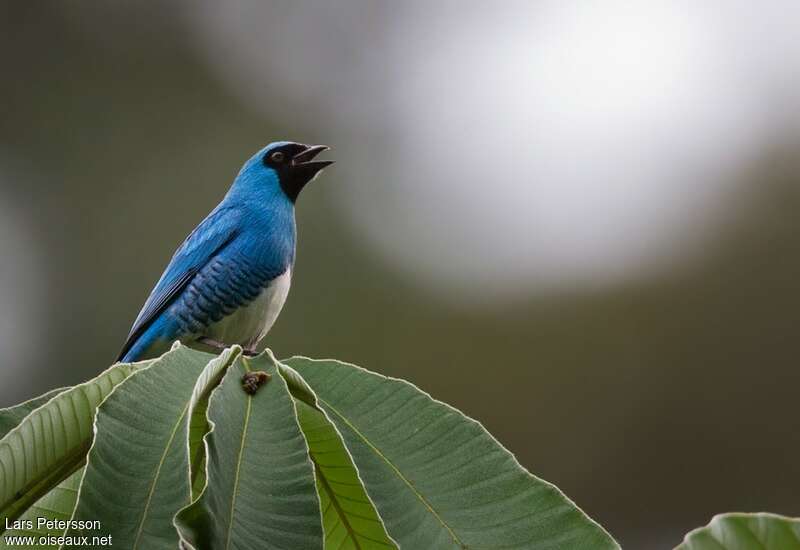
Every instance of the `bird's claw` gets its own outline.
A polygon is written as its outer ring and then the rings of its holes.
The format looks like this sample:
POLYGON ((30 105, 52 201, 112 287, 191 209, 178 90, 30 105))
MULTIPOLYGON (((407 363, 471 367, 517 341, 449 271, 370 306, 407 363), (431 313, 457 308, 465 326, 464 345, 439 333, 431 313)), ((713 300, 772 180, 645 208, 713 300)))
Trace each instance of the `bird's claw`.
POLYGON ((222 342, 217 341, 210 338, 203 337, 197 339, 198 342, 203 344, 211 348, 215 351, 219 353, 227 349, 228 346, 222 342))

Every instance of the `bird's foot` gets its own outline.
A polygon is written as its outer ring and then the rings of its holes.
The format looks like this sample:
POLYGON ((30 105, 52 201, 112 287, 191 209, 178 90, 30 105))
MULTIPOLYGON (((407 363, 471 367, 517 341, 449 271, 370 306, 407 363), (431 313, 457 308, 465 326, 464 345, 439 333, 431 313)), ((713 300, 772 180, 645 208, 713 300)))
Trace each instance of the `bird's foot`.
POLYGON ((203 337, 198 339, 196 341, 212 348, 217 352, 221 352, 230 347, 221 342, 214 340, 210 338, 203 337))
MULTIPOLYGON (((211 348, 218 353, 220 353, 230 347, 230 346, 222 342, 209 338, 205 337, 197 338, 197 342, 198 342, 207 346, 211 348)), ((260 352, 253 348, 244 348, 243 351, 243 356, 252 358, 260 355, 260 352)))

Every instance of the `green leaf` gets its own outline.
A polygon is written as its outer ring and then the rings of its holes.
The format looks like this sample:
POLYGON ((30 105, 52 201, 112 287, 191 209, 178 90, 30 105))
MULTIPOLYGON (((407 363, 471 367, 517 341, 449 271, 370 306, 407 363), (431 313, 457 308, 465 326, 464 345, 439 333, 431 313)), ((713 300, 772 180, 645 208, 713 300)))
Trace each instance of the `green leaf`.
POLYGON ((355 366, 329 360, 316 361, 305 358, 294 358, 284 362, 299 372, 316 394, 320 405, 341 433, 357 467, 368 494, 384 521, 389 535, 404 548, 516 548, 570 548, 593 549, 619 548, 614 539, 580 510, 554 486, 531 475, 478 423, 449 406, 435 400, 409 383, 375 374, 355 366))
POLYGON ((117 364, 92 380, 64 391, 54 397, 28 415, 0 441, 0 534, 5 530, 5 521, 17 518, 38 499, 80 467, 91 444, 94 413, 102 401, 141 364, 117 364))
POLYGON ((205 485, 205 455, 203 443, 203 438, 209 430, 209 424, 206 416, 209 398, 214 389, 218 386, 227 370, 242 353, 241 347, 235 346, 224 351, 219 358, 203 370, 196 383, 189 404, 188 414, 189 424, 189 453, 191 480, 191 501, 197 497, 205 485))
MULTIPOLYGON (((0 539, 0 548, 20 548, 19 544, 12 546, 6 543, 7 537, 18 536, 34 536, 38 538, 42 536, 50 536, 57 537, 64 534, 65 528, 48 527, 46 523, 40 523, 40 520, 54 520, 65 521, 71 518, 77 499, 78 490, 84 470, 81 468, 41 498, 20 517, 16 522, 23 527, 8 529, 0 539)), ((59 544, 37 544, 33 546, 27 545, 23 548, 34 550, 58 548, 59 544)))
POLYGON ((318 496, 316 492, 313 468, 305 441, 297 422, 293 400, 282 377, 278 375, 274 361, 266 354, 254 359, 240 358, 228 371, 219 387, 212 393, 208 406, 208 418, 212 428, 205 438, 207 457, 206 473, 207 484, 198 500, 178 513, 174 519, 185 547, 201 550, 210 549, 300 548, 309 550, 324 547, 318 496), (251 397, 242 390, 242 376, 250 371, 266 371, 272 378, 251 397))
POLYGON ((357 472, 336 428, 322 412, 299 401, 296 404, 300 424, 309 446, 311 458, 314 463, 323 519, 326 548, 335 548, 341 550, 356 550, 366 548, 397 548, 386 532, 383 523, 363 487, 357 472))
POLYGON ((715 516, 708 525, 690 532, 676 550, 800 550, 800 520, 767 513, 730 513, 715 516))
POLYGON ((314 392, 296 371, 290 367, 279 363, 278 367, 296 401, 296 407, 301 428, 306 439, 315 469, 318 493, 320 497, 326 548, 346 549, 379 548, 398 548, 388 535, 381 519, 365 491, 357 470, 335 426, 319 406, 314 392))
POLYGON ((0 439, 20 423, 29 413, 43 405, 53 397, 54 397, 68 388, 59 388, 48 392, 43 395, 34 398, 9 408, 0 409, 0 439))
POLYGON ((209 392, 219 381, 222 374, 241 352, 239 347, 226 350, 218 357, 179 346, 135 374, 117 388, 98 409, 95 425, 97 437, 89 453, 74 520, 100 521, 100 530, 89 532, 70 531, 68 535, 82 535, 112 536, 114 545, 134 550, 175 549, 178 544, 178 537, 171 521, 176 511, 190 502, 189 452, 187 443, 191 405, 209 392))

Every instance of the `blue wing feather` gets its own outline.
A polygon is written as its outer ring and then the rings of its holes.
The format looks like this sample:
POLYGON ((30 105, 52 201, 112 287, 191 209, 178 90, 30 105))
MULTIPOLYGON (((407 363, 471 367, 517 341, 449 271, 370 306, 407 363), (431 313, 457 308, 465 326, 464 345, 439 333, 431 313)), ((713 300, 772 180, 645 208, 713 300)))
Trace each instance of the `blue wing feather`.
POLYGON ((121 360, 149 326, 183 291, 191 282, 199 271, 206 265, 238 235, 239 214, 236 209, 220 205, 192 232, 178 249, 147 300, 133 325, 119 357, 121 360))

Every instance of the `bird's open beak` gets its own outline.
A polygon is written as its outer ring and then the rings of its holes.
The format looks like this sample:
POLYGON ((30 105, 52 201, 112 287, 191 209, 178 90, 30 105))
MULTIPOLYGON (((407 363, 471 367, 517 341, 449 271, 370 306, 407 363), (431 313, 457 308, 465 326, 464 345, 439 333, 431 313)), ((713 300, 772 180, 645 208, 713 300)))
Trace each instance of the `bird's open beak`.
POLYGON ((309 146, 303 151, 293 156, 291 162, 293 166, 301 166, 308 169, 312 169, 317 172, 334 163, 335 162, 330 160, 316 161, 312 160, 320 153, 331 148, 325 145, 315 145, 313 146, 309 146))
POLYGON ((321 152, 329 149, 329 147, 322 145, 309 146, 300 144, 295 144, 296 147, 303 149, 292 157, 288 174, 282 177, 281 184, 288 197, 293 201, 295 201, 303 187, 312 180, 325 168, 335 162, 330 160, 318 161, 312 160, 321 152))

